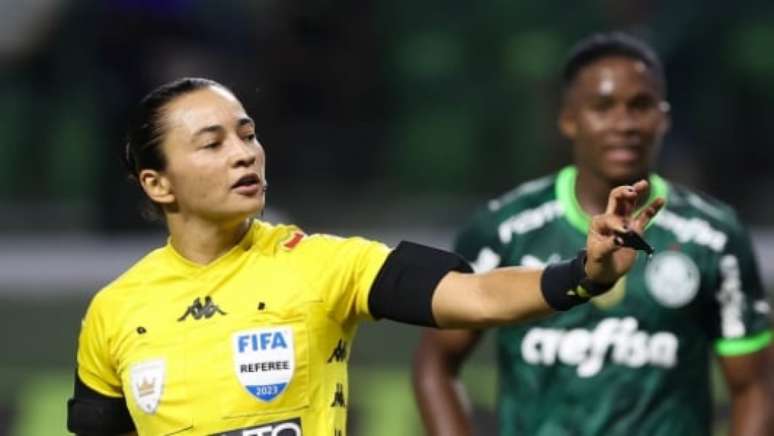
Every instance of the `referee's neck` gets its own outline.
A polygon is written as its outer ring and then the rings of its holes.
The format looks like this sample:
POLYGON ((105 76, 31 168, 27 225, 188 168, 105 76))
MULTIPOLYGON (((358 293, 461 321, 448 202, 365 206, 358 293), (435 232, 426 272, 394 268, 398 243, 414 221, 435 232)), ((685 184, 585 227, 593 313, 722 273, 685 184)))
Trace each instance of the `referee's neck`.
POLYGON ((204 220, 171 216, 167 215, 167 222, 170 235, 169 242, 174 249, 184 258, 196 264, 206 265, 217 259, 239 243, 251 226, 251 219, 247 218, 231 223, 215 223, 204 220))

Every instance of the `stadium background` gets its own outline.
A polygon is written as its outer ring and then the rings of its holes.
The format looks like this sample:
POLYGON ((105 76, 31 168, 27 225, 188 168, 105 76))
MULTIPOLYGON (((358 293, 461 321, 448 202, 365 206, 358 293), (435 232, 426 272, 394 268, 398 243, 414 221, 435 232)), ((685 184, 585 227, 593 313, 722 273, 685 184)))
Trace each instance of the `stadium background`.
MULTIPOLYGON (((578 38, 597 30, 624 29, 646 37, 665 59, 674 122, 658 165, 665 176, 710 192, 737 207, 752 230, 760 259, 774 257, 774 164, 771 141, 774 125, 767 117, 774 97, 774 6, 767 0, 690 2, 684 1, 448 1, 152 0, 0 0, 0 275, 0 435, 31 436, 64 434, 65 401, 70 391, 76 335, 89 296, 145 252, 164 241, 162 228, 139 219, 140 195, 126 180, 118 159, 127 111, 150 87, 183 74, 212 77, 234 88, 257 122, 259 135, 268 152, 269 220, 297 223, 308 231, 367 236, 393 244, 403 237, 448 248, 454 231, 487 197, 568 162, 568 148, 554 132, 558 72, 564 52, 578 38)), ((418 330, 384 322, 363 326, 351 354, 350 435, 421 434, 409 386, 410 357, 418 330)), ((465 372, 484 434, 489 434, 495 390, 491 343, 486 344, 465 372)), ((717 433, 722 435, 727 413, 721 383, 715 383, 719 392, 717 433)), ((762 262, 767 288, 774 289, 774 264, 762 262)))

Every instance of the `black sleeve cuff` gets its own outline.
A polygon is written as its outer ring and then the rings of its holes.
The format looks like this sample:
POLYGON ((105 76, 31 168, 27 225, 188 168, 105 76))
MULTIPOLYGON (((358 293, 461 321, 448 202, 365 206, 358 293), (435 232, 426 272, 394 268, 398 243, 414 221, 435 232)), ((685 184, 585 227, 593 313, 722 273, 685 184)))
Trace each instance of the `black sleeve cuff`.
POLYGON ((114 398, 103 395, 93 390, 83 383, 76 373, 73 399, 68 400, 67 427, 69 431, 79 436, 113 436, 134 431, 135 427, 126 405, 124 398, 114 398))
POLYGON ((439 282, 449 271, 472 272, 470 265, 458 255, 442 250, 410 242, 402 241, 389 255, 379 272, 371 288, 368 302, 371 315, 375 318, 385 318, 400 322, 424 326, 437 326, 432 313, 432 297, 439 282))

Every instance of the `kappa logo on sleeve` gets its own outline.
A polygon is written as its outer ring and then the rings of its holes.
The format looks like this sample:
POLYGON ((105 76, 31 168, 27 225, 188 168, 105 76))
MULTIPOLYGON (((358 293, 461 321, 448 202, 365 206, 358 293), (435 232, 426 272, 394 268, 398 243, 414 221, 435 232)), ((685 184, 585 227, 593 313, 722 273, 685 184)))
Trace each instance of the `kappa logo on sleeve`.
POLYGON ((154 414, 159 404, 163 391, 165 372, 165 359, 155 359, 148 361, 141 362, 132 366, 130 370, 130 381, 135 401, 139 408, 144 412, 148 414, 154 414))
POLYGON ((287 420, 263 424, 256 427, 246 428, 220 433, 214 434, 210 436, 303 436, 300 417, 287 420))
POLYGON ((330 356, 327 360, 327 363, 338 362, 344 362, 347 358, 347 342, 340 338, 338 342, 333 350, 330 356))
POLYGON ((233 350, 235 370, 238 380, 249 393, 258 399, 268 402, 273 400, 283 392, 293 377, 295 366, 294 341, 292 327, 287 326, 274 328, 250 330, 238 332, 233 335, 233 350))

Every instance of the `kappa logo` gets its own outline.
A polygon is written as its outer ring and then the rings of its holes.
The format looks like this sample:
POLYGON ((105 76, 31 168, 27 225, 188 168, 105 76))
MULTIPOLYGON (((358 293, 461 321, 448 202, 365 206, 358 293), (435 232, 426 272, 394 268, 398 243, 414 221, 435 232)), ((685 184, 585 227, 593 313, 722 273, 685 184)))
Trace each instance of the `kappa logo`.
POLYGON ((337 362, 341 362, 347 359, 347 343, 340 338, 330 357, 328 358, 327 363, 332 363, 333 361, 337 362))
POLYGON ((214 434, 210 436, 303 436, 300 418, 294 418, 289 420, 274 422, 260 425, 256 427, 246 428, 220 433, 214 434))
POLYGON ((165 359, 155 359, 138 363, 132 366, 130 370, 130 381, 135 401, 138 407, 144 412, 148 414, 154 414, 158 407, 163 391, 165 372, 165 359))
POLYGON ((342 408, 346 407, 346 402, 344 394, 344 388, 342 383, 336 383, 336 389, 334 394, 334 398, 330 406, 333 408, 338 407, 342 407, 342 408))
POLYGON ((284 326, 275 328, 252 330, 238 332, 233 335, 233 350, 235 371, 240 382, 251 395, 263 401, 271 401, 283 392, 292 379, 295 368, 294 339, 291 327, 284 326))
POLYGON ((177 321, 180 322, 184 321, 190 315, 196 320, 203 318, 209 319, 217 313, 223 315, 227 314, 215 304, 210 296, 206 296, 204 305, 202 305, 201 300, 198 296, 191 305, 188 307, 185 312, 177 321))

